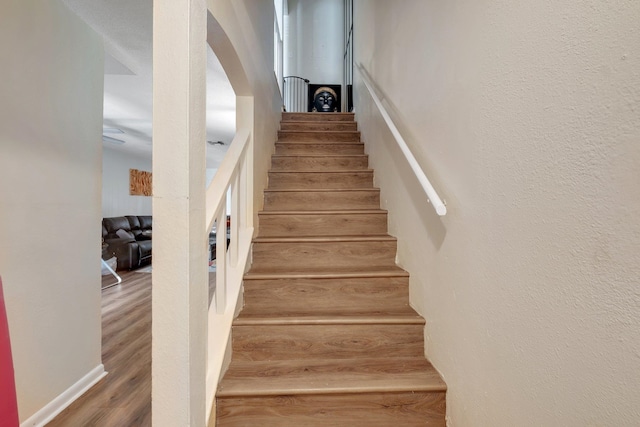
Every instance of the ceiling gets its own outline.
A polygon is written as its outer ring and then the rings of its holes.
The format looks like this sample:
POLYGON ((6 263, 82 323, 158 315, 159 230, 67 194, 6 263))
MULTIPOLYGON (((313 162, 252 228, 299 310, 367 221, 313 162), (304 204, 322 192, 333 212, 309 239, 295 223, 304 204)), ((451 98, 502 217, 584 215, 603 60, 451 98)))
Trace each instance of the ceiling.
MULTIPOLYGON (((65 4, 99 34, 104 38, 105 54, 104 99, 104 136, 126 142, 124 144, 105 141, 103 147, 151 159, 152 144, 152 0, 63 0, 65 4)), ((211 48, 207 45, 207 141, 222 141, 225 145, 207 144, 207 168, 217 169, 235 133, 235 95, 227 77, 211 48)))

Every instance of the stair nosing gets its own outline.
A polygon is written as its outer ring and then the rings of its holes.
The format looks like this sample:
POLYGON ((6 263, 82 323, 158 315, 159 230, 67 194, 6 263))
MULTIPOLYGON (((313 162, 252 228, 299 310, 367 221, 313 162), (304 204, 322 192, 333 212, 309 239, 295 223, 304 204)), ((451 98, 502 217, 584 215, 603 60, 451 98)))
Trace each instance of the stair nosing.
POLYGON ((223 388, 219 388, 215 397, 222 398, 257 397, 266 396, 293 395, 324 395, 347 394, 363 394, 386 393, 421 392, 447 392, 446 385, 434 385, 415 386, 411 387, 407 386, 369 386, 363 385, 356 387, 350 387, 302 388, 298 389, 290 388, 274 388, 269 390, 246 392, 240 390, 227 392, 223 388))
POLYGON ((318 148, 317 146, 334 146, 345 147, 360 150, 360 149, 364 150, 364 142, 349 142, 332 140, 326 141, 303 141, 299 140, 289 141, 282 141, 278 140, 275 144, 277 150, 279 146, 283 148, 287 145, 294 146, 296 145, 301 146, 316 146, 311 148, 318 148))
POLYGON ((360 215, 364 214, 379 215, 384 215, 388 214, 388 210, 376 209, 352 209, 348 210, 335 210, 313 211, 309 210, 305 211, 295 210, 264 211, 264 210, 258 212, 258 215, 327 215, 360 215))
POLYGON ((368 157, 368 154, 273 154, 272 159, 275 157, 279 158, 302 157, 319 157, 323 158, 342 157, 368 157))
POLYGON ((296 236, 274 237, 256 237, 251 241, 254 243, 299 243, 303 242, 312 243, 316 242, 321 243, 354 242, 371 242, 384 241, 393 242, 397 241, 397 238, 388 234, 371 234, 367 235, 346 235, 324 236, 296 236))
POLYGON ((399 315, 353 316, 338 316, 334 315, 328 316, 322 316, 260 317, 249 318, 240 316, 234 320, 233 326, 288 326, 311 325, 426 325, 425 319, 416 313, 415 314, 399 315))
POLYGON ((277 170, 276 171, 272 170, 269 171, 269 174, 273 173, 282 174, 298 174, 300 173, 317 174, 336 173, 341 174, 356 173, 360 173, 373 174, 374 170, 369 168, 365 169, 355 169, 333 170, 323 170, 319 171, 315 170, 285 170, 281 171, 277 170))
POLYGON ((317 132, 326 133, 360 133, 360 131, 346 130, 337 130, 339 131, 331 130, 279 130, 279 132, 283 132, 308 133, 319 133, 317 132))
POLYGON ((371 191, 378 192, 381 190, 376 187, 365 187, 363 188, 338 188, 334 189, 328 188, 292 188, 275 189, 265 188, 264 191, 267 192, 337 192, 360 191, 371 191))
POLYGON ((320 270, 304 272, 290 272, 286 273, 282 272, 252 272, 251 270, 243 275, 243 280, 262 280, 285 279, 316 279, 320 280, 325 279, 369 278, 405 277, 410 277, 408 272, 398 267, 395 269, 372 271, 337 272, 333 271, 329 272, 320 270))
POLYGON ((330 112, 311 112, 305 111, 299 112, 287 111, 283 111, 282 114, 283 118, 286 115, 308 115, 319 116, 317 115, 330 116, 330 115, 334 116, 341 115, 346 116, 348 115, 353 116, 356 114, 353 112, 336 112, 338 111, 330 112))
MULTIPOLYGON (((317 120, 309 120, 305 121, 301 120, 295 120, 292 122, 306 122, 315 123, 319 121, 317 120)), ((295 114, 302 114, 300 113, 292 113, 295 114)), ((342 113, 336 113, 339 114, 344 114, 342 113)), ((325 114, 327 113, 322 113, 325 114)), ((322 122, 321 120, 320 122, 322 122)), ((357 123, 356 121, 355 123, 357 123)))
MULTIPOLYGON (((448 388, 442 377, 431 363, 426 358, 406 357, 394 358, 398 365, 413 364, 417 362, 422 378, 408 377, 399 378, 392 372, 379 372, 374 383, 367 383, 366 375, 366 369, 357 373, 353 377, 352 372, 346 372, 346 383, 340 381, 342 377, 337 377, 341 369, 324 371, 334 374, 329 382, 320 383, 322 373, 312 372, 308 375, 302 374, 299 368, 324 366, 325 368, 345 366, 342 364, 347 361, 347 366, 373 366, 382 359, 374 357, 353 359, 334 359, 327 364, 325 360, 306 360, 293 364, 301 385, 295 385, 284 383, 274 385, 273 381, 266 382, 266 386, 260 387, 253 379, 261 376, 243 378, 242 375, 226 380, 224 378, 217 388, 216 396, 222 398, 226 397, 288 395, 308 395, 370 393, 433 392, 445 392, 448 388), (388 375, 389 381, 385 379, 388 375)), ((254 373, 280 367, 292 361, 280 360, 278 361, 232 361, 229 371, 254 373)), ((278 376, 271 376, 271 380, 277 381, 278 376)), ((383 364, 388 364, 389 360, 384 360, 383 364)), ((286 372, 283 377, 288 377, 286 372)))

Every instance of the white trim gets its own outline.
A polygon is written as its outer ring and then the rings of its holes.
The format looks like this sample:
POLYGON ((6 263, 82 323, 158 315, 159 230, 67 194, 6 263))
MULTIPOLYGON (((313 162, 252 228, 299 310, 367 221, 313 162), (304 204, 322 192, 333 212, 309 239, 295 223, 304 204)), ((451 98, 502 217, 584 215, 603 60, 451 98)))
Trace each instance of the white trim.
POLYGON ((104 365, 100 364, 90 371, 83 377, 70 387, 38 411, 28 419, 21 423, 19 427, 41 427, 45 425, 49 422, 98 382, 108 374, 104 369, 104 365))
POLYGON ((206 190, 206 226, 204 231, 207 236, 212 228, 212 227, 220 208, 227 202, 227 192, 234 176, 240 166, 240 161, 250 140, 251 132, 245 128, 237 131, 212 181, 206 190))

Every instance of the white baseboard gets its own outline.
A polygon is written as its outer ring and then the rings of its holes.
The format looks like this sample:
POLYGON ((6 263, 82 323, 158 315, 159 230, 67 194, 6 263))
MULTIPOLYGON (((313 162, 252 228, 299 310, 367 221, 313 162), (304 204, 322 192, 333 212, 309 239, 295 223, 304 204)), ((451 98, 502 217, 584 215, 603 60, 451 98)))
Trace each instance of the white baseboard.
POLYGON ((52 420, 56 416, 87 391, 107 374, 104 369, 104 365, 100 364, 89 372, 78 381, 25 421, 19 427, 41 427, 52 420))

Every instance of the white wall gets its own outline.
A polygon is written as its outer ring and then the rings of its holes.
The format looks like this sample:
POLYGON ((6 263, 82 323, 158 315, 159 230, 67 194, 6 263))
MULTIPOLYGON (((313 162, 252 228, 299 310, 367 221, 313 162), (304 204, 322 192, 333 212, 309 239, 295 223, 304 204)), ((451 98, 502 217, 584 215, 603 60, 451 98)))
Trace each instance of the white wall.
POLYGON ((101 366, 100 272, 100 235, 101 147, 103 63, 102 40, 59 1, 7 0, 3 4, 0 20, 0 57, 3 65, 0 83, 0 270, 4 284, 16 379, 20 419, 25 421, 91 371, 101 366))
POLYGON ((151 159, 133 155, 129 153, 125 153, 105 147, 103 151, 102 176, 102 217, 109 217, 131 215, 152 215, 152 197, 148 196, 133 196, 129 194, 130 190, 129 185, 129 169, 136 169, 149 172, 152 171, 151 159))
MULTIPOLYGON (((154 57, 161 66, 154 69, 154 229, 160 229, 157 237, 154 233, 153 335, 153 401, 162 403, 153 407, 153 417, 166 425, 203 425, 204 406, 212 404, 215 380, 210 383, 205 361, 215 359, 215 349, 207 355, 206 236, 199 227, 204 225, 205 207, 204 192, 197 191, 200 179, 204 185, 205 177, 204 162, 199 162, 199 149, 204 147, 197 144, 201 119, 198 112, 203 104, 197 95, 202 85, 199 63, 202 59, 196 37, 206 23, 207 39, 228 76, 236 95, 236 121, 238 129, 251 128, 252 150, 247 152, 247 157, 256 161, 252 181, 246 185, 254 198, 255 212, 247 211, 255 216, 262 205, 262 190, 266 183, 270 155, 273 151, 282 102, 273 70, 273 3, 262 0, 207 0, 210 15, 207 23, 202 20, 202 2, 178 5, 167 2, 154 10, 154 45, 165 47, 154 51, 154 57), (174 68, 170 48, 185 60, 176 62, 181 66, 174 68), (191 286, 175 287, 176 279, 191 286), (193 38, 176 37, 189 31, 193 38), (175 104, 162 102, 183 99, 175 104)), ((210 337, 221 337, 219 349, 225 350, 233 311, 228 310, 228 328, 210 328, 210 337)), ((235 284, 241 286, 239 275, 235 284)))
POLYGON ((447 201, 449 213, 441 219, 430 208, 359 81, 356 88, 356 110, 384 201, 390 211, 390 231, 399 237, 399 260, 411 273, 411 302, 426 318, 426 352, 448 384, 447 408, 451 426, 637 426, 640 419, 640 219, 640 119, 640 8, 637 2, 614 0, 599 2, 517 2, 461 0, 446 2, 358 0, 355 12, 355 56, 372 74, 390 110, 417 157, 447 201))
MULTIPOLYGON (((223 61, 223 52, 215 52, 220 60, 236 91, 243 89, 243 93, 236 93, 240 98, 253 99, 254 176, 254 228, 258 227, 257 212, 263 205, 263 190, 267 183, 267 173, 270 166, 270 157, 274 150, 281 113, 282 101, 273 70, 273 27, 274 7, 272 2, 257 0, 234 1, 226 0, 208 0, 208 8, 224 30, 235 50, 239 64, 244 70, 231 70, 223 61), (236 83, 237 74, 246 73, 246 88, 238 89, 242 86, 236 83)), ((241 103, 237 101, 236 106, 241 103)))
POLYGON ((344 11, 343 0, 293 0, 288 2, 288 13, 285 17, 285 42, 284 76, 294 75, 309 79, 314 84, 341 84, 343 75, 344 31, 344 11))

